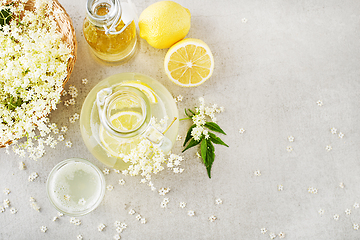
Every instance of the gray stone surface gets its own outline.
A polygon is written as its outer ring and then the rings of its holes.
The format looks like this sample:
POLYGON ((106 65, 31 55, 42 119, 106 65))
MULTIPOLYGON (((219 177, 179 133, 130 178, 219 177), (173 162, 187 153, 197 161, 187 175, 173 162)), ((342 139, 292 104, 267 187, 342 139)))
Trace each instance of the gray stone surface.
MULTIPOLYGON (((128 226, 121 235, 123 239, 270 239, 269 233, 285 232, 287 239, 347 240, 360 238, 360 232, 353 229, 354 222, 360 224, 360 210, 353 207, 355 202, 360 202, 359 174, 360 138, 359 121, 360 91, 360 2, 353 0, 338 1, 278 0, 264 1, 256 0, 200 1, 180 0, 176 1, 189 9, 192 15, 189 37, 202 39, 211 47, 215 60, 215 71, 210 80, 195 89, 178 87, 168 80, 163 68, 163 60, 167 50, 154 49, 141 39, 137 54, 127 64, 116 66, 105 65, 92 58, 82 34, 82 23, 85 16, 85 1, 60 0, 74 22, 78 44, 78 59, 68 85, 76 85, 80 92, 75 107, 65 107, 62 103, 51 115, 51 121, 70 127, 65 137, 73 142, 73 148, 67 148, 59 144, 56 149, 47 149, 47 154, 38 161, 5 154, 4 148, 0 150, 0 200, 8 198, 18 212, 12 215, 8 209, 0 215, 0 239, 75 239, 79 233, 86 239, 112 239, 116 233, 114 225, 115 220, 126 222, 128 226), (47 176, 54 165, 65 158, 78 157, 88 159, 102 169, 105 167, 90 154, 82 140, 78 123, 70 124, 67 117, 79 111, 88 92, 101 80, 113 74, 123 72, 139 72, 155 78, 168 88, 173 96, 184 95, 184 100, 177 105, 182 118, 184 108, 191 108, 198 103, 198 97, 204 97, 207 103, 215 103, 227 110, 218 116, 218 122, 228 134, 222 138, 230 147, 217 146, 211 180, 207 177, 205 167, 195 155, 196 149, 185 152, 185 173, 175 175, 165 170, 153 178, 156 187, 170 187, 172 191, 168 195, 170 202, 165 210, 159 206, 163 198, 141 182, 139 177, 122 176, 113 172, 105 177, 108 184, 114 185, 114 190, 106 193, 104 200, 98 208, 87 216, 80 217, 82 223, 79 227, 69 223, 69 217, 61 217, 55 223, 51 220, 58 213, 48 202, 45 188, 47 176), (127 212, 131 207, 148 220, 147 224, 142 224, 127 212), (34 197, 41 208, 40 214, 29 206, 29 196, 34 197), (329 131, 333 126, 346 135, 341 139, 329 131), (40 175, 34 182, 28 182, 28 177, 34 171, 40 175), (28 168, 24 171, 20 171, 17 164, 23 160, 28 168), (102 233, 96 229, 101 222, 108 227, 102 233), (116 183, 122 177, 127 182, 123 187, 116 183), (318 190, 317 194, 307 193, 310 186, 318 190), (187 216, 187 210, 194 210, 196 215, 192 217, 187 216), (1 192, 8 187, 12 192, 7 196, 1 192), (183 210, 177 205, 184 200, 187 204, 183 210), (214 214, 218 219, 212 223, 207 219, 214 214), (40 226, 47 226, 48 231, 43 234, 40 230, 40 226), (87 85, 80 84, 83 77, 90 81, 87 85), (216 198, 222 198, 223 204, 215 205, 216 198), (260 233, 261 228, 269 229, 265 235, 260 233), (253 176, 256 170, 261 170, 261 176, 253 176), (295 137, 294 143, 287 140, 290 135, 295 137), (331 152, 325 149, 327 145, 333 146, 331 152), (338 222, 332 217, 336 214, 340 215, 338 222), (323 100, 323 106, 316 105, 318 100, 323 100), (242 134, 238 133, 241 127, 247 130, 242 134), (283 192, 277 189, 280 184, 284 186, 283 192), (318 213, 319 209, 325 210, 323 216, 318 213), (346 209, 352 210, 350 215, 345 214, 346 209), (294 149, 290 152, 286 151, 288 146, 294 149), (342 182, 345 188, 338 186, 342 182)), ((139 13, 155 1, 139 0, 134 2, 139 13)), ((190 125, 189 121, 181 121, 179 132, 183 137, 190 125)), ((183 150, 179 141, 172 152, 179 153, 183 150)))

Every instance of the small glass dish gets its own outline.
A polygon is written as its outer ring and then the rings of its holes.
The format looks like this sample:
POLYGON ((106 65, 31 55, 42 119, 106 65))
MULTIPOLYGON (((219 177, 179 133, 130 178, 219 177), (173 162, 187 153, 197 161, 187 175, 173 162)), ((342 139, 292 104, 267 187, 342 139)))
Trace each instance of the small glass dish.
POLYGON ((69 216, 81 216, 89 213, 95 209, 101 202, 105 194, 105 185, 106 185, 104 176, 100 169, 90 162, 86 160, 78 158, 72 158, 59 162, 51 171, 47 180, 47 192, 48 198, 52 205, 60 212, 69 216))

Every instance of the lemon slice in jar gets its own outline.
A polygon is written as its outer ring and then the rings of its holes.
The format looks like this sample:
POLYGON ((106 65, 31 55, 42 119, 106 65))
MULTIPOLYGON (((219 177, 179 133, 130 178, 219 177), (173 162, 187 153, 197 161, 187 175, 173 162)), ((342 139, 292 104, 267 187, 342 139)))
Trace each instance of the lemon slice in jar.
POLYGON ((197 39, 187 38, 173 45, 168 51, 165 57, 164 64, 165 71, 170 80, 176 84, 180 86, 187 87, 194 87, 200 85, 210 78, 213 72, 214 66, 214 59, 210 49, 206 43, 201 40, 197 39))
MULTIPOLYGON (((105 149, 113 156, 117 157, 121 154, 129 154, 141 141, 141 137, 136 137, 128 139, 122 139, 111 134, 100 124, 99 137, 100 135, 100 140, 105 149)), ((141 124, 142 120, 142 115, 139 113, 131 111, 126 111, 124 112, 120 112, 114 115, 110 118, 111 123, 113 126, 121 131, 128 131, 137 128, 141 124)))

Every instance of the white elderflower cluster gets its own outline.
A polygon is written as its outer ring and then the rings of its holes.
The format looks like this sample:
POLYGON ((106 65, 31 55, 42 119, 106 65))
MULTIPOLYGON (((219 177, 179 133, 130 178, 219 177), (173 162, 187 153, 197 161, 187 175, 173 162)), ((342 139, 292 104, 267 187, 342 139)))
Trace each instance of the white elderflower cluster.
POLYGON ((206 107, 205 105, 205 101, 203 97, 198 98, 200 102, 200 106, 196 108, 196 113, 192 118, 193 123, 196 125, 191 132, 191 136, 195 139, 193 140, 199 141, 204 134, 205 139, 209 138, 209 135, 208 130, 205 129, 204 126, 206 122, 206 116, 210 117, 212 122, 216 122, 217 120, 215 114, 218 113, 225 111, 223 107, 219 107, 215 104, 214 104, 210 107, 206 107))
MULTIPOLYGON (((33 140, 36 136, 35 132, 36 127, 41 133, 49 133, 49 129, 46 125, 46 117, 56 106, 60 99, 63 88, 63 81, 67 75, 67 66, 68 60, 72 57, 70 48, 62 40, 62 35, 58 32, 56 22, 54 17, 51 13, 52 9, 50 3, 43 1, 37 1, 35 5, 36 9, 35 11, 24 10, 24 5, 22 1, 15 5, 6 6, 6 2, 0 1, 0 9, 9 9, 14 19, 0 27, 0 130, 0 143, 4 144, 21 138, 25 136, 33 140)), ((35 151, 34 156, 39 156, 43 154, 40 143, 40 148, 35 151)), ((17 149, 19 155, 24 156, 25 150, 17 149)), ((31 141, 26 144, 32 144, 31 141)))
POLYGON ((165 169, 163 165, 166 165, 173 170, 174 173, 180 173, 184 171, 184 169, 180 168, 179 169, 180 163, 183 159, 182 157, 175 154, 170 154, 168 158, 165 155, 162 150, 155 146, 147 139, 143 139, 129 154, 120 154, 120 156, 125 163, 130 163, 128 169, 121 171, 125 175, 130 174, 128 175, 135 176, 140 175, 145 178, 141 179, 141 184, 151 180, 151 174, 156 174, 165 169))

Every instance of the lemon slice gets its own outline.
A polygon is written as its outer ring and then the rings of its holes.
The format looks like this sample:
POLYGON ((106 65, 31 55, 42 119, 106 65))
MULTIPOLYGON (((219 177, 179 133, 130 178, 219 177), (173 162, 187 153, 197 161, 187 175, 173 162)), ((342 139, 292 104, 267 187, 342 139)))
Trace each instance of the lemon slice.
POLYGON ((214 59, 210 49, 206 43, 201 40, 188 38, 181 41, 172 46, 166 54, 164 63, 165 71, 170 80, 176 84, 180 86, 187 87, 191 87, 198 86, 206 81, 212 75, 214 67, 214 59))
POLYGON ((157 101, 156 95, 153 89, 148 85, 146 83, 134 81, 127 81, 129 82, 124 82, 120 85, 129 86, 131 86, 137 88, 143 92, 148 98, 151 103, 157 103, 158 99, 157 101))
POLYGON ((131 111, 123 111, 115 114, 110 118, 111 124, 116 128, 121 131, 128 131, 133 130, 139 127, 139 126, 142 122, 143 118, 141 114, 137 112, 131 111))
MULTIPOLYGON (((125 154, 129 154, 133 148, 134 148, 140 143, 141 139, 140 137, 137 137, 129 139, 124 139, 120 138, 108 133, 105 128, 101 124, 99 134, 101 142, 107 151, 113 156, 118 157, 121 153, 125 154)), ((142 121, 142 117, 140 113, 135 112, 131 111, 127 111, 123 112, 120 112, 112 116, 110 119, 111 122, 114 127, 122 131, 126 131, 131 130, 136 128, 140 125, 142 121)))
POLYGON ((141 137, 138 137, 132 138, 128 140, 121 139, 112 135, 111 135, 105 130, 103 126, 100 126, 100 132, 99 130, 100 140, 101 142, 109 154, 115 157, 119 157, 120 154, 125 154, 125 155, 130 153, 132 149, 136 148, 136 147, 141 141, 141 137))

